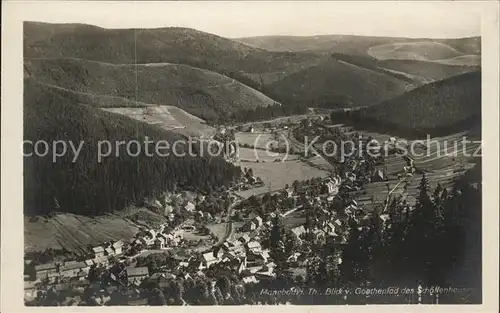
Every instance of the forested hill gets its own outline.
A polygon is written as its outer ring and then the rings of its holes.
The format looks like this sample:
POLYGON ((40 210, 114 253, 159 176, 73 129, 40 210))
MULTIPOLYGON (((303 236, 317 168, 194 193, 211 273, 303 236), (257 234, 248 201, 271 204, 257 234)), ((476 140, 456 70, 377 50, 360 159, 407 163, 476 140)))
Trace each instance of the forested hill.
MULTIPOLYGON (((86 215, 94 215, 121 209, 129 204, 174 188, 194 189, 208 192, 222 185, 227 185, 241 173, 240 169, 231 165, 221 158, 195 157, 158 156, 154 153, 151 157, 144 155, 144 144, 138 157, 128 155, 123 145, 117 158, 115 152, 98 162, 98 141, 108 140, 114 146, 117 141, 136 140, 140 143, 144 143, 146 136, 155 143, 162 139, 172 142, 183 137, 150 125, 94 108, 88 105, 52 92, 51 90, 31 79, 24 79, 24 139, 34 142, 41 140, 48 142, 51 148, 54 141, 61 140, 69 144, 70 140, 77 148, 83 142, 79 156, 73 164, 74 154, 69 146, 66 154, 53 162, 51 150, 46 157, 24 157, 24 213, 29 214, 46 214, 52 212, 69 212, 86 215)), ((30 153, 33 149, 25 144, 25 152, 30 153)), ((130 150, 134 153, 137 149, 134 143, 130 150)), ((151 144, 150 153, 155 151, 151 144)), ((179 145, 178 151, 183 151, 179 145)))
POLYGON ((401 132, 405 135, 429 133, 435 135, 440 135, 474 128, 480 123, 481 113, 481 72, 472 72, 459 75, 440 81, 428 84, 380 104, 356 111, 332 114, 332 119, 339 121, 347 121, 354 124, 372 128, 382 131, 401 132))
POLYGON ((332 109, 373 105, 400 95, 423 84, 478 69, 467 62, 460 64, 462 59, 478 58, 478 40, 459 39, 443 42, 416 42, 402 38, 378 38, 358 36, 342 36, 302 39, 296 44, 306 40, 306 46, 331 47, 324 50, 270 51, 194 29, 175 27, 148 29, 108 29, 82 24, 54 24, 25 22, 23 47, 25 68, 37 80, 71 90, 107 96, 117 96, 156 105, 174 105, 215 125, 232 120, 232 116, 252 110, 276 114, 282 109, 261 110, 278 102, 285 106, 322 107, 332 109), (368 52, 375 47, 376 58, 368 52), (399 51, 398 43, 408 43, 399 51), (427 60, 424 55, 433 55, 432 60, 427 60), (406 58, 415 54, 418 58, 406 58), (440 57, 449 59, 433 60, 440 57))
MULTIPOLYGON (((255 90, 233 79, 215 72, 180 64, 160 63, 152 65, 123 64, 119 65, 71 58, 56 59, 27 59, 24 63, 25 75, 30 75, 45 84, 56 86, 79 93, 83 93, 95 96, 119 98, 130 101, 146 103, 152 105, 174 105, 194 115, 213 122, 241 109, 251 109, 274 105, 275 101, 255 90)), ((99 104, 101 106, 115 106, 113 102, 99 104)))

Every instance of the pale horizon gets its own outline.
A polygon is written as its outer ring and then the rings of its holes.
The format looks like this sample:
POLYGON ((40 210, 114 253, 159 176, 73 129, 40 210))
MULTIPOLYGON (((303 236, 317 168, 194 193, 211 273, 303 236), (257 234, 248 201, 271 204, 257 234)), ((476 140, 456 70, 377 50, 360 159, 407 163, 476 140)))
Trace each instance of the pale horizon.
POLYGON ((86 24, 108 29, 147 29, 177 27, 190 28, 232 39, 247 37, 280 36, 306 37, 311 36, 343 35, 389 37, 449 39, 481 36, 481 10, 471 2, 400 2, 343 2, 339 1, 323 2, 244 2, 175 1, 165 2, 43 2, 44 10, 37 10, 38 6, 31 2, 21 2, 26 21, 60 24, 86 24))

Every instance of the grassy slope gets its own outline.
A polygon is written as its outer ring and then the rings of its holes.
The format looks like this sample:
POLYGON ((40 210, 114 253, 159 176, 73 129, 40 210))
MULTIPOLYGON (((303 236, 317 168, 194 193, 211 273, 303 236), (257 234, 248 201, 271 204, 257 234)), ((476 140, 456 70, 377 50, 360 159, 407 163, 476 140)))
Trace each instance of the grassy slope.
MULTIPOLYGON (((109 63, 95 62, 73 59, 34 59, 25 61, 25 72, 43 83, 57 86, 74 91, 92 94, 119 97, 134 101, 159 105, 174 105, 198 116, 208 119, 213 119, 221 115, 231 113, 238 109, 272 105, 274 101, 261 93, 225 76, 213 72, 184 65, 170 64, 162 64, 154 66, 140 65, 114 65, 109 63)), ((107 103, 96 103, 102 106, 116 106, 114 102, 107 103)))
POLYGON ((480 117, 481 107, 481 72, 470 72, 426 85, 400 96, 375 106, 361 110, 363 115, 377 120, 381 123, 388 123, 396 125, 403 128, 424 129, 429 129, 450 126, 473 117, 480 117))
POLYGON ((436 60, 453 58, 462 55, 459 51, 445 44, 429 41, 417 41, 419 42, 400 43, 396 43, 373 46, 368 50, 368 54, 378 59, 399 59, 422 60, 436 60))
POLYGON ((440 80, 468 72, 477 71, 481 68, 474 66, 448 65, 435 62, 431 62, 412 60, 382 60, 377 62, 378 66, 388 69, 402 72, 422 77, 431 82, 440 80))
POLYGON ((205 121, 192 115, 177 107, 171 106, 150 106, 146 108, 134 107, 123 107, 103 108, 103 110, 117 114, 121 114, 140 121, 158 126, 165 129, 188 136, 201 137, 199 136, 205 137, 213 135, 216 132, 214 128, 206 124, 205 121))

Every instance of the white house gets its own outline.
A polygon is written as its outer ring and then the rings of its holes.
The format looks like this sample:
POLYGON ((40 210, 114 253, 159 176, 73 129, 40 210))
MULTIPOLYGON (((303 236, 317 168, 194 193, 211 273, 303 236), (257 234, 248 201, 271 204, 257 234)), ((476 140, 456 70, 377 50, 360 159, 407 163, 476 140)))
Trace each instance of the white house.
POLYGON ((99 246, 92 248, 95 258, 101 257, 105 255, 105 251, 103 247, 102 246, 99 246))
POLYGON ((125 270, 129 284, 134 284, 142 281, 149 276, 149 272, 147 267, 126 267, 125 270))
POLYGON ((111 245, 109 248, 108 246, 105 250, 105 254, 106 256, 110 256, 114 255, 114 249, 112 249, 111 245))
POLYGON ((165 238, 162 236, 158 236, 154 242, 154 245, 155 249, 165 249, 165 238))
POLYGON ((254 275, 246 277, 243 278, 243 282, 246 284, 254 284, 259 282, 254 275))
POLYGON ((108 257, 104 256, 102 256, 94 258, 94 262, 96 265, 100 265, 107 266, 109 262, 108 257))
POLYGON ((122 240, 119 240, 114 243, 113 243, 112 247, 116 256, 117 255, 124 253, 123 252, 122 248, 123 250, 124 242, 122 240))
POLYGON ((239 241, 244 244, 248 243, 250 241, 250 237, 246 234, 242 235, 242 236, 238 238, 238 242, 239 241))
POLYGON ((214 264, 218 263, 220 261, 214 256, 213 252, 209 252, 202 255, 202 261, 203 265, 207 268, 214 264))
POLYGON ((255 223, 252 221, 250 221, 246 223, 243 228, 244 231, 252 231, 256 229, 257 227, 255 223))
POLYGON ((329 234, 335 234, 335 229, 336 229, 335 225, 331 222, 329 222, 328 224, 327 222, 325 229, 326 227, 325 231, 329 234))
POLYGON ((58 269, 57 265, 54 263, 47 263, 49 264, 44 264, 35 266, 36 278, 38 280, 40 280, 48 277, 48 274, 53 273, 57 273, 58 269))
POLYGON ((260 253, 261 249, 261 246, 259 242, 255 241, 249 241, 246 246, 248 250, 253 252, 256 253, 260 253))
POLYGON ((302 235, 306 233, 306 230, 304 226, 302 225, 297 227, 296 227, 291 230, 292 232, 299 241, 301 241, 301 239, 302 235))
POLYGON ((184 206, 184 209, 189 212, 193 212, 195 210, 195 206, 192 202, 188 201, 184 206))
POLYGON ((255 224, 257 228, 261 226, 262 226, 263 222, 262 218, 260 216, 256 216, 253 220, 253 221, 255 224))

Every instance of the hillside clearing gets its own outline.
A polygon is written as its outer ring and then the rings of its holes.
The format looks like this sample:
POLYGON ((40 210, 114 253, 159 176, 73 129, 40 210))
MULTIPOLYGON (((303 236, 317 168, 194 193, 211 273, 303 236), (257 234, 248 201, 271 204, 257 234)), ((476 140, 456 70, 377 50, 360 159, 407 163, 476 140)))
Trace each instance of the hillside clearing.
POLYGON ((201 119, 192 115, 177 107, 164 105, 159 106, 143 108, 131 108, 127 107, 117 108, 101 108, 104 110, 110 112, 127 116, 146 123, 156 125, 165 129, 179 132, 182 130, 186 134, 203 137, 208 137, 214 134, 215 131, 213 127, 209 126, 201 119))
POLYGON ((430 41, 420 41, 416 42, 394 43, 380 45, 371 47, 367 50, 369 55, 377 59, 398 59, 421 60, 423 61, 447 59, 463 55, 451 46, 442 43, 430 41))

